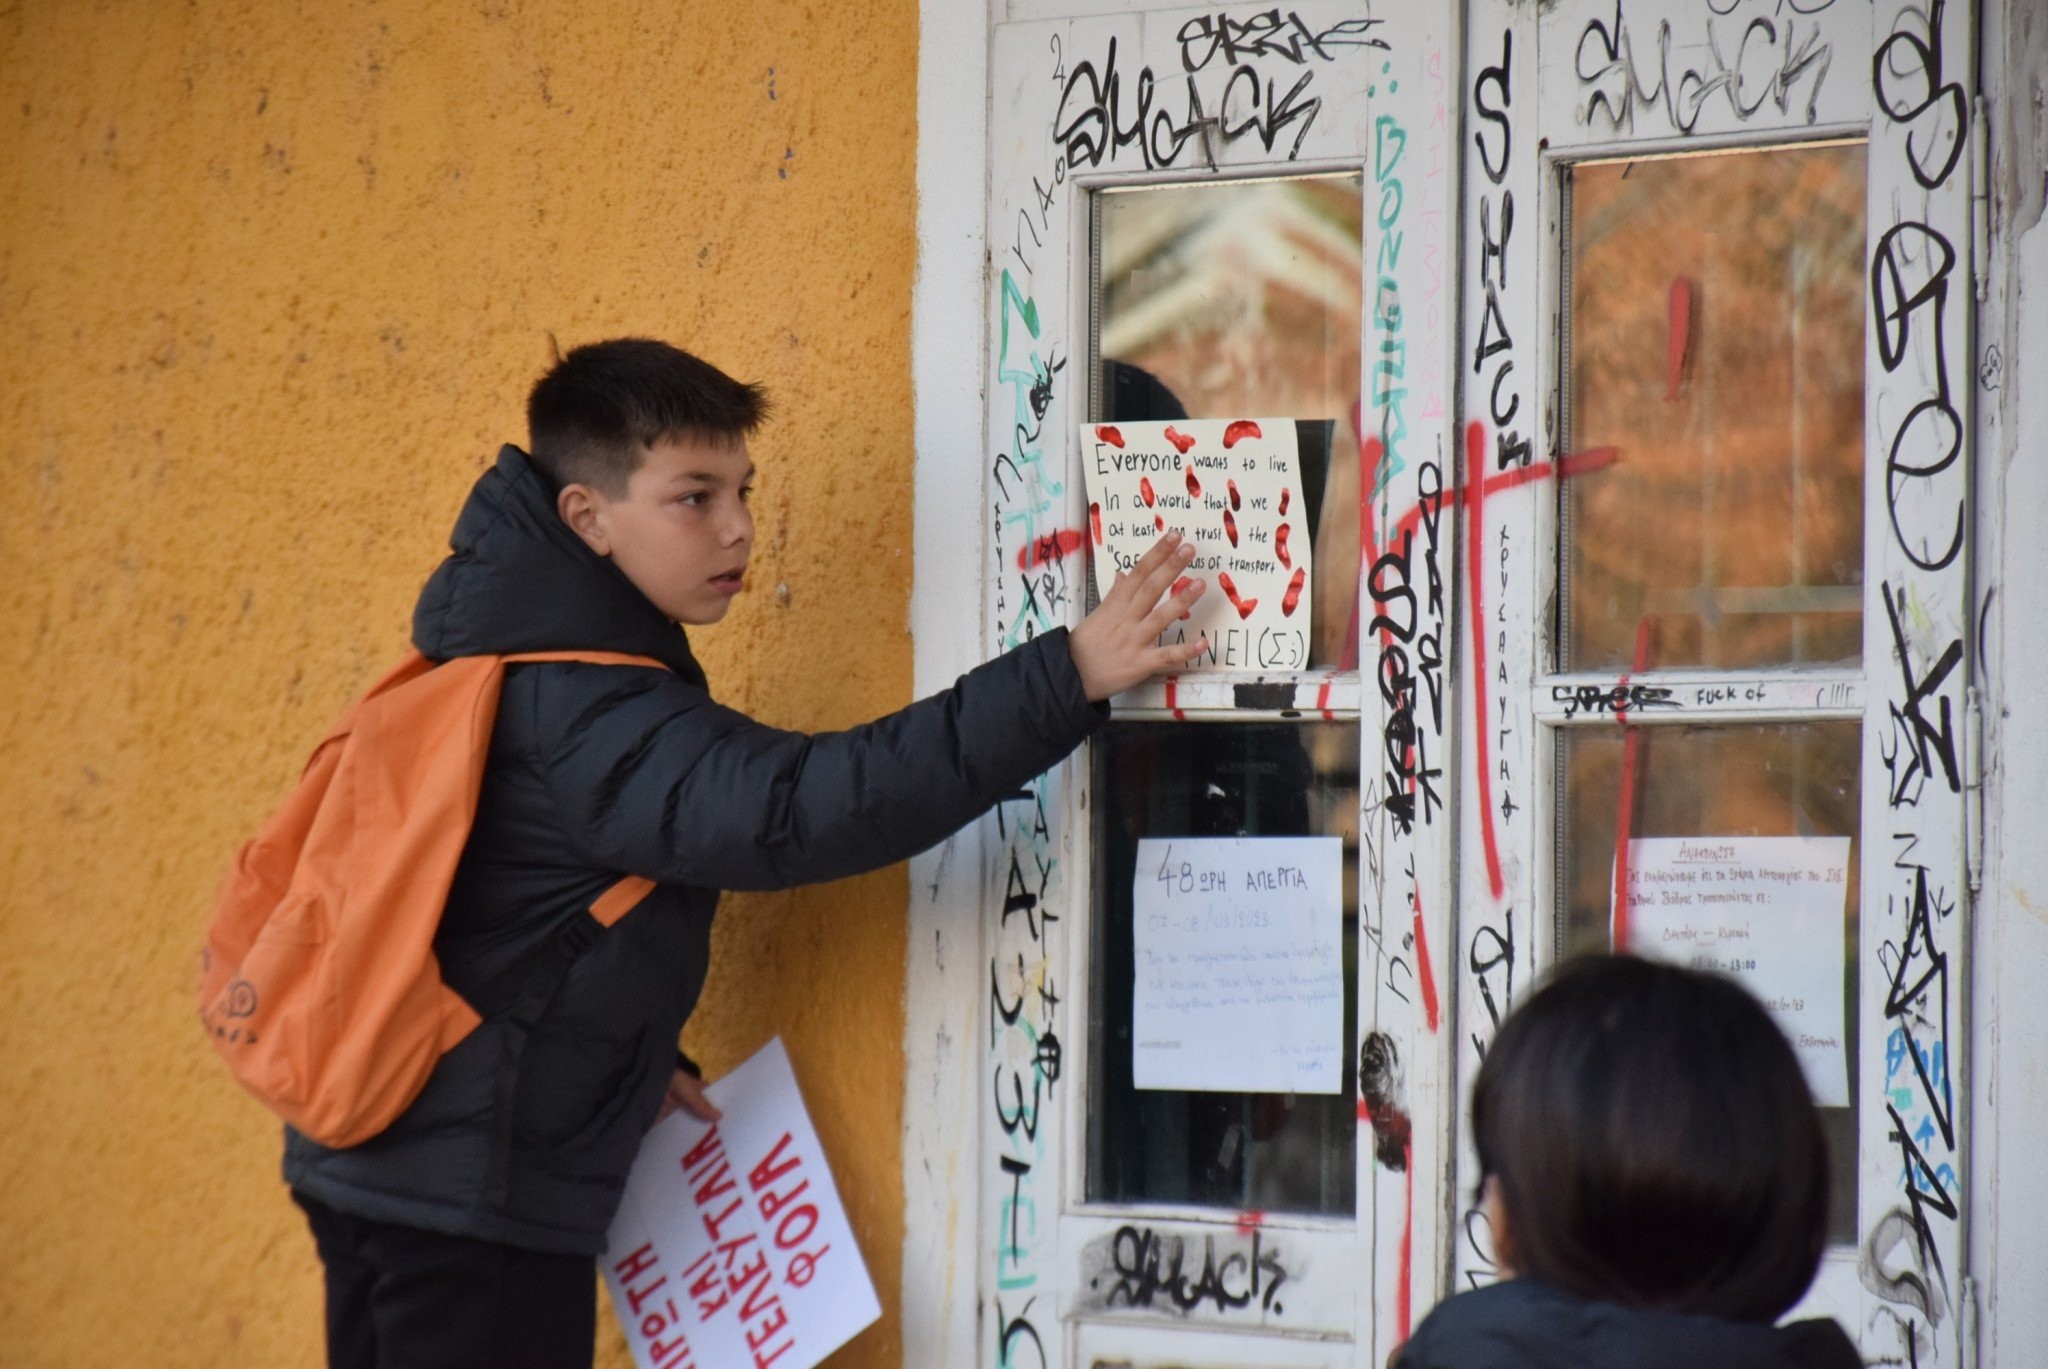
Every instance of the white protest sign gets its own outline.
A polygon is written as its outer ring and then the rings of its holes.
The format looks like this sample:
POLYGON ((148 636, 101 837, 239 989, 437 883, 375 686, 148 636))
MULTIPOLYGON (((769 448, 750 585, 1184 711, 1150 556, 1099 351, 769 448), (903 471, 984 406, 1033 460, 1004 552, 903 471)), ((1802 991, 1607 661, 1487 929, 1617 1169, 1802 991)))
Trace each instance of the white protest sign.
POLYGON ((1145 838, 1139 842, 1134 887, 1133 1075, 1139 1089, 1246 1092, 1335 1093, 1341 1090, 1343 1060, 1342 843, 1338 837, 1145 838))
POLYGON ((781 1042, 777 1038, 705 1091, 725 1115, 715 1125, 678 1111, 649 1131, 632 1171, 601 1262, 610 1296, 639 1369, 811 1368, 880 1315, 879 1306, 781 1042))
POLYGON ((1794 1047, 1819 1105, 1848 1106, 1844 960, 1847 871, 1851 843, 1849 837, 1706 837, 1632 839, 1627 871, 1627 949, 1641 955, 1731 975, 1761 999, 1794 1047))
POLYGON ((1203 636, 1209 646, 1190 669, 1303 670, 1308 668, 1311 624, 1311 540, 1299 471, 1295 422, 1290 418, 1126 422, 1083 425, 1080 431, 1096 588, 1105 593, 1117 571, 1128 571, 1162 532, 1176 529, 1192 541, 1197 554, 1186 573, 1206 579, 1209 588, 1189 618, 1172 626, 1159 640, 1168 645, 1203 636))

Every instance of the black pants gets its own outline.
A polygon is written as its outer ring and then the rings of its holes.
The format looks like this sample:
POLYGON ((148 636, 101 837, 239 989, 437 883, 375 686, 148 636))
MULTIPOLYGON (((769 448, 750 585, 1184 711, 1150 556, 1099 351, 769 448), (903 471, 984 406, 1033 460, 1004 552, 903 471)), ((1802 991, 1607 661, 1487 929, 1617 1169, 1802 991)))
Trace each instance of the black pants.
POLYGON ((593 1361, 596 1294, 595 1261, 589 1257, 545 1253, 354 1217, 293 1194, 309 1221, 325 1269, 327 1345, 330 1369, 589 1369, 593 1361))

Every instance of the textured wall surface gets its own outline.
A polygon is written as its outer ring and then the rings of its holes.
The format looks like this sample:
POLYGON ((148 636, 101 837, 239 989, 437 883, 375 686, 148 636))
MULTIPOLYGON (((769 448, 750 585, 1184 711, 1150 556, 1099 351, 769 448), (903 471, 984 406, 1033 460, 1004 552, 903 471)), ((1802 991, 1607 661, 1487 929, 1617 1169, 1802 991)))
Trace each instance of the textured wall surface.
MULTIPOLYGON (((0 455, 11 492, 0 511, 0 1100, 0 1359, 30 1366, 94 1363, 287 1366, 319 1362, 317 1271, 309 1241, 276 1176, 276 1130, 204 1050, 189 999, 193 951, 223 861, 281 793, 332 713, 402 648, 412 600, 470 481, 520 425, 523 391, 561 346, 631 331, 672 338, 773 389, 782 413, 758 441, 760 538, 749 593, 698 645, 722 697, 779 724, 824 729, 887 711, 909 695, 909 363, 916 15, 910 1, 759 6, 459 3, 28 0, 0 6, 0 455)), ((900 1139, 904 878, 895 870, 839 886, 727 901, 715 969, 688 1043, 719 1072, 779 1030, 789 1042, 886 1307, 895 1308, 902 1235, 900 1139)), ((901 1342, 893 1311, 838 1362, 893 1365, 901 1342)), ((627 1363, 607 1328, 600 1364, 627 1363)))

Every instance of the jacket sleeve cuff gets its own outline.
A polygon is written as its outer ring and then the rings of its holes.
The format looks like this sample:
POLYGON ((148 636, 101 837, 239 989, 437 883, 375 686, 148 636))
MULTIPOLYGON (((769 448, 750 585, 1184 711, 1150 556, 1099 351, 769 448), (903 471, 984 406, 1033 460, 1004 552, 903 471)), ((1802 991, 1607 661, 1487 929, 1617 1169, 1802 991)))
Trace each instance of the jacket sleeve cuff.
POLYGON ((1038 667, 1047 684, 1045 697, 1052 701, 1057 717, 1079 737, 1087 737, 1110 718, 1109 701, 1095 702, 1089 700, 1072 657, 1069 630, 1062 625, 1040 635, 1022 649, 1039 653, 1038 667))

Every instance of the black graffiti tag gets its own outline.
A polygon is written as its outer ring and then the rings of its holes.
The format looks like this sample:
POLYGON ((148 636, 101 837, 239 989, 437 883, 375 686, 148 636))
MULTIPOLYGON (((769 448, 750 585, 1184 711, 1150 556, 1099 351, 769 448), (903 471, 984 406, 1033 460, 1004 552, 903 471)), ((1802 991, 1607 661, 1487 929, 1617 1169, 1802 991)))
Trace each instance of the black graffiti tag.
MULTIPOLYGON (((1954 172, 1964 146, 1968 107, 1961 84, 1944 80, 1943 19, 1947 0, 1935 0, 1923 14, 1927 29, 1925 38, 1904 27, 1896 28, 1875 53, 1872 72, 1873 90, 1878 103, 1892 123, 1912 125, 1906 135, 1907 160, 1919 185, 1930 190, 1943 185, 1954 172)), ((1916 6, 1901 9, 1902 26, 1923 16, 1916 6)))
MULTIPOLYGON (((1654 63, 1646 70, 1638 64, 1634 39, 1617 0, 1612 18, 1594 18, 1581 32, 1574 56, 1575 73, 1588 92, 1581 116, 1590 125, 1599 113, 1614 130, 1633 129, 1637 109, 1660 107, 1672 127, 1684 135, 1692 133, 1705 106, 1717 96, 1724 97, 1737 120, 1747 122, 1769 101, 1782 116, 1791 110, 1795 89, 1811 75, 1804 112, 1806 123, 1816 122, 1820 96, 1833 56, 1818 25, 1764 16, 1753 17, 1737 33, 1706 19, 1704 55, 1674 71, 1672 25, 1668 19, 1657 22, 1654 63)), ((1700 44, 1686 44, 1685 53, 1701 54, 1700 44)))
POLYGON ((1344 20, 1320 32, 1311 30, 1293 10, 1283 18, 1277 7, 1240 19, 1221 12, 1188 20, 1178 32, 1183 70, 1190 74, 1204 70, 1220 54, 1226 64, 1236 66, 1261 57, 1277 57, 1297 65, 1306 65, 1311 55, 1325 62, 1334 61, 1330 47, 1388 48, 1388 43, 1370 32, 1383 21, 1372 18, 1344 20))
POLYGON ((1886 582, 1880 585, 1893 639, 1895 660, 1905 695, 1890 704, 1891 732, 1881 743, 1881 759, 1891 777, 1890 803, 1893 808, 1917 805, 1921 793, 1937 762, 1951 793, 1961 793, 1961 779, 1950 697, 1939 692, 1962 661, 1962 641, 1953 639, 1925 672, 1918 668, 1900 616, 1906 596, 1886 582), (1924 708, 1932 700, 1938 707, 1931 719, 1924 708))
MULTIPOLYGON (((1113 1280, 1103 1304, 1145 1309, 1160 1307, 1185 1315, 1207 1304, 1219 1312, 1239 1311, 1256 1303, 1262 1312, 1278 1316, 1285 1311, 1276 1296, 1289 1277, 1278 1252, 1264 1242, 1263 1232, 1253 1229, 1248 1250, 1228 1251, 1219 1258, 1215 1233, 1204 1234, 1199 1271, 1193 1267, 1189 1238, 1128 1225, 1118 1228, 1111 1241, 1111 1267, 1106 1276, 1113 1280)), ((1092 1282, 1099 1287, 1101 1276, 1092 1282)))
POLYGON ((1336 49, 1388 47, 1370 32, 1381 20, 1350 18, 1318 31, 1309 28, 1296 13, 1272 9, 1243 19, 1220 13, 1187 20, 1177 33, 1182 71, 1177 86, 1145 64, 1132 77, 1119 67, 1118 39, 1111 36, 1101 60, 1079 60, 1064 77, 1052 135, 1064 152, 1061 169, 1098 167, 1132 148, 1147 169, 1176 166, 1192 144, 1204 165, 1214 169, 1221 149, 1252 136, 1269 155, 1290 129, 1293 135, 1284 156, 1296 159, 1323 105, 1313 92, 1313 62, 1333 63, 1336 49), (1228 71, 1219 79, 1209 74, 1220 65, 1228 71), (1281 63, 1278 75, 1262 64, 1281 63))
POLYGON ((1618 683, 1611 686, 1592 684, 1552 686, 1553 702, 1564 704, 1564 717, 1570 719, 1582 713, 1620 716, 1634 711, 1682 707, 1671 688, 1618 683))
POLYGON ((1519 392, 1509 384, 1515 368, 1514 341, 1501 305, 1501 295, 1507 288, 1507 261, 1515 214, 1513 190, 1503 187, 1513 146, 1513 129, 1508 115, 1511 106, 1512 30, 1504 30, 1500 63, 1482 67, 1471 91, 1479 124, 1493 124, 1498 132, 1497 156, 1484 126, 1476 127, 1473 135, 1482 169, 1490 184, 1501 189, 1481 195, 1478 202, 1480 251, 1479 258, 1483 303, 1472 363, 1472 374, 1482 377, 1491 365, 1488 412, 1495 432, 1497 470, 1526 467, 1532 459, 1531 445, 1513 425, 1519 411, 1519 392))
POLYGON ((1872 256, 1871 287, 1880 362, 1888 373, 1896 373, 1911 352, 1918 318, 1931 364, 1932 393, 1915 404, 1900 422, 1887 454, 1886 495, 1891 522, 1900 549, 1915 565, 1930 571, 1945 569, 1960 556, 1964 534, 1964 506, 1958 493, 1952 524, 1933 541, 1913 538, 1901 522, 1901 509, 1910 494, 1916 507, 1939 497, 1924 485, 1954 468, 1962 454, 1962 424, 1952 404, 1945 333, 1950 280, 1957 258, 1949 239, 1926 223, 1908 220, 1895 224, 1882 235, 1872 256), (1938 551, 1931 549, 1944 534, 1947 542, 1938 551))

